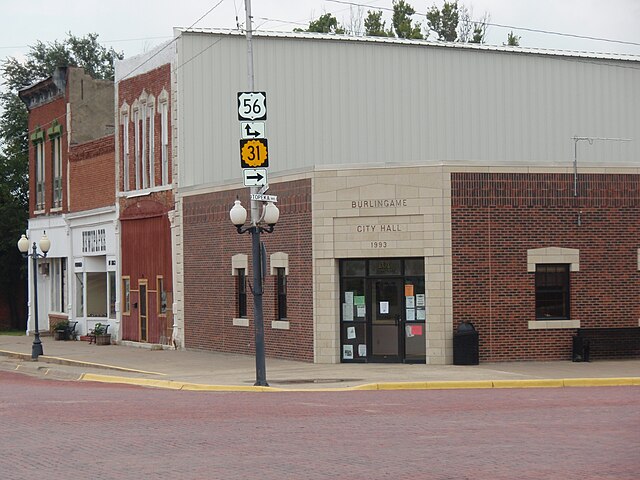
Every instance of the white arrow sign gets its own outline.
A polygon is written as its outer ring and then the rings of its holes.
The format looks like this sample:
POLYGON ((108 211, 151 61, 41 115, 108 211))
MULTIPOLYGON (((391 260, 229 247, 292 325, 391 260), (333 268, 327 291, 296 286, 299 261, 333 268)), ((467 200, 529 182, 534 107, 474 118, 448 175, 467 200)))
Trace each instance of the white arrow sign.
POLYGON ((241 122, 241 134, 243 139, 265 138, 265 122, 241 122))
POLYGON ((267 185, 267 169, 243 169, 243 173, 244 185, 249 187, 256 186, 263 186, 267 185))

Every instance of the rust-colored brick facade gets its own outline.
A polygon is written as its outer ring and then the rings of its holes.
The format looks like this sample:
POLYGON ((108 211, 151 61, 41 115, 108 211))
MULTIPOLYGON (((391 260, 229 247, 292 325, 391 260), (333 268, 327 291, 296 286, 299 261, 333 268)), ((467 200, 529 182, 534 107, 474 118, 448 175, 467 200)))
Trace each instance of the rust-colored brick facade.
POLYGON ((69 156, 69 166, 70 170, 69 181, 69 211, 75 212, 115 205, 115 150, 114 135, 106 137, 72 147, 69 156))
POLYGON ((517 174, 453 173, 452 178, 452 241, 453 315, 454 329, 463 320, 473 321, 480 334, 480 361, 533 360, 567 360, 571 358, 571 338, 576 332, 572 329, 529 330, 528 321, 535 321, 535 274, 527 272, 527 250, 554 247, 579 249, 580 270, 570 273, 571 318, 580 320, 580 327, 637 327, 640 314, 640 273, 638 269, 638 248, 640 208, 640 175, 579 174, 578 195, 574 196, 573 185, 574 177, 570 174, 517 174))
MULTIPOLYGON (((251 239, 249 234, 238 235, 229 218, 229 211, 237 196, 248 209, 248 188, 184 197, 184 261, 185 347, 248 354, 254 353, 253 298, 247 287, 247 316, 250 320, 250 328, 233 326, 233 318, 237 317, 236 303, 236 277, 232 276, 232 256, 239 253, 246 254, 249 258, 247 275, 248 283, 254 283, 251 262, 251 239)), ((273 233, 261 235, 261 240, 266 244, 267 256, 277 252, 287 253, 289 260, 287 283, 287 314, 290 330, 276 330, 271 328, 271 321, 277 320, 276 291, 276 276, 266 275, 263 297, 266 353, 269 357, 313 361, 313 306, 311 212, 311 184, 309 179, 275 184, 268 193, 278 195, 280 219, 273 233)))

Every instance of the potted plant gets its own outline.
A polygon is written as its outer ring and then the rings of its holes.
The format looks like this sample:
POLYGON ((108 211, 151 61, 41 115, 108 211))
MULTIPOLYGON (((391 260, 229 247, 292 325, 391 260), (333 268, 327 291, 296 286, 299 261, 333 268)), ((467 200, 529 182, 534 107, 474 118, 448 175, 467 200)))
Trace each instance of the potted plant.
POLYGON ((68 320, 60 320, 53 326, 54 340, 67 340, 67 335, 69 324, 68 320))
POLYGON ((96 345, 110 345, 111 341, 111 334, 107 333, 108 326, 99 322, 95 324, 93 331, 93 335, 95 336, 95 341, 96 345))

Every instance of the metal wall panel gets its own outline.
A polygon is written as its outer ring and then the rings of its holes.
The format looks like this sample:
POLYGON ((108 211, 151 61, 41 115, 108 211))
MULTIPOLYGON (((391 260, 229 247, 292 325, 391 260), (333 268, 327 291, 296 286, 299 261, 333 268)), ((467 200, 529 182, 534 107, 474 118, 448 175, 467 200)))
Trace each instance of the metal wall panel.
MULTIPOLYGON (((633 142, 579 142, 578 149, 580 165, 640 165, 640 62, 573 56, 545 55, 500 49, 455 48, 422 43, 332 40, 295 37, 254 37, 255 89, 267 91, 268 115, 266 126, 270 157, 269 173, 329 165, 433 164, 442 162, 487 165, 572 165, 574 153, 573 136, 628 138, 633 142)), ((236 92, 247 90, 246 39, 238 35, 206 33, 183 33, 178 42, 177 74, 179 137, 180 188, 222 183, 241 178, 239 151, 240 126, 236 109, 236 92)))

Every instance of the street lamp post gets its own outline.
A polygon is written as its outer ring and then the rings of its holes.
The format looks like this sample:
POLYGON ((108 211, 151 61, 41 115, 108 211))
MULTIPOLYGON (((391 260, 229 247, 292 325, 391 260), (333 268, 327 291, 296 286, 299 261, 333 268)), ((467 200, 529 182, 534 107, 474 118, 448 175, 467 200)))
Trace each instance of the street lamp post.
POLYGON ((250 233, 252 237, 252 258, 253 280, 254 314, 254 325, 256 360, 256 386, 268 386, 266 378, 265 346, 264 337, 263 305, 262 296, 263 292, 262 257, 260 238, 260 233, 272 233, 279 218, 279 211, 273 202, 267 202, 263 208, 262 215, 257 221, 252 218, 252 224, 244 227, 247 217, 247 211, 242 205, 240 200, 236 200, 230 211, 230 217, 239 234, 250 233))
POLYGON ((35 329, 34 340, 32 346, 32 359, 37 360, 40 355, 44 355, 39 333, 38 314, 37 272, 37 259, 46 257, 51 245, 45 231, 39 242, 39 246, 42 254, 37 252, 36 242, 34 241, 31 248, 31 253, 29 253, 29 239, 23 234, 17 244, 19 250, 25 258, 31 257, 32 261, 33 275, 34 301, 34 312, 35 329))

